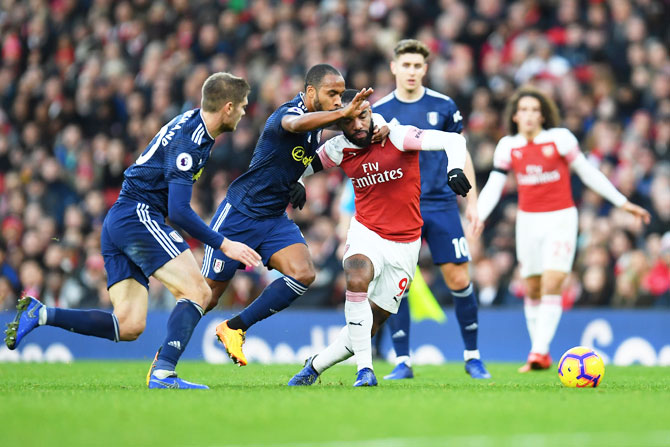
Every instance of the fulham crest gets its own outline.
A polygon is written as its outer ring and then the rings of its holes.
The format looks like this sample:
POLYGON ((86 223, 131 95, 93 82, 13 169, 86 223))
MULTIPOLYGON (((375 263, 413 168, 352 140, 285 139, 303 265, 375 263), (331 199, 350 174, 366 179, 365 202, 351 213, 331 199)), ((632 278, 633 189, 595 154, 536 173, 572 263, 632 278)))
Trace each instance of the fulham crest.
POLYGON ((439 115, 437 111, 432 111, 427 113, 427 119, 430 125, 434 126, 438 124, 439 115))
POLYGON ((224 265, 224 261, 219 259, 216 259, 214 260, 213 269, 215 273, 220 273, 223 269, 224 265))

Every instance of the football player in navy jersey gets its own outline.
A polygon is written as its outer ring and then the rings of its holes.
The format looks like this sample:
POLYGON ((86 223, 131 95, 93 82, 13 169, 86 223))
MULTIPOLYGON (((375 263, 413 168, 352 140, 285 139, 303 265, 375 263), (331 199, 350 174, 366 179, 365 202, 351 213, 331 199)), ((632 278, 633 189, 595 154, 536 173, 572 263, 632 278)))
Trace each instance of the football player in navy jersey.
MULTIPOLYGON (((445 281, 454 298, 455 311, 465 346, 464 357, 466 371, 474 378, 491 378, 481 360, 477 344, 478 321, 477 301, 469 275, 469 255, 468 246, 461 223, 455 194, 448 186, 447 170, 447 155, 443 152, 420 152, 421 192, 420 208, 424 223, 422 235, 428 244, 434 261, 439 266, 445 281)), ((390 67, 396 79, 396 89, 373 105, 373 111, 383 116, 388 121, 425 129, 434 129, 460 133, 463 128, 462 117, 458 108, 451 98, 423 86, 422 81, 427 71, 427 59, 431 53, 426 45, 416 40, 406 39, 396 45, 390 67)), ((408 300, 404 299, 398 313, 390 318, 388 322, 397 359, 397 366, 385 379, 413 378, 409 354, 409 337, 410 321, 408 300)), ((468 154, 465 171, 473 187, 467 199, 466 216, 470 223, 472 235, 476 237, 482 232, 483 225, 477 216, 477 197, 474 170, 471 159, 468 154)))
MULTIPOLYGON (((242 349, 246 330, 254 324, 287 307, 297 298, 303 294, 315 278, 315 270, 305 240, 298 227, 286 214, 292 189, 314 158, 320 141, 321 129, 343 118, 355 117, 370 104, 366 99, 373 91, 369 89, 362 89, 346 107, 342 107, 341 96, 345 89, 345 81, 337 69, 327 64, 318 64, 309 69, 305 79, 305 90, 277 109, 268 119, 254 151, 248 170, 232 182, 210 225, 213 230, 228 238, 244 242, 258 251, 264 265, 277 270, 284 275, 267 286, 260 296, 235 317, 220 324, 216 329, 217 335, 233 361, 240 365, 246 365, 247 361, 242 349)), ((206 247, 202 271, 212 289, 212 302, 208 308, 213 308, 240 265, 239 261, 210 247, 206 247)))
POLYGON ((147 376, 148 388, 205 389, 209 387, 181 380, 175 372, 176 365, 205 309, 210 301, 211 291, 200 272, 195 258, 181 235, 165 223, 165 216, 203 243, 215 247, 227 256, 249 266, 257 266, 261 256, 245 244, 233 241, 210 229, 192 209, 190 203, 193 184, 199 177, 208 158, 216 137, 222 133, 233 131, 244 114, 250 88, 245 80, 227 73, 217 73, 210 76, 203 85, 201 108, 188 111, 176 117, 162 127, 133 165, 127 169, 119 198, 109 211, 102 226, 101 245, 108 278, 109 293, 114 309, 113 313, 97 310, 77 310, 48 308, 31 296, 19 300, 17 316, 6 332, 6 345, 14 350, 26 334, 39 325, 57 326, 77 333, 118 341, 136 340, 145 328, 148 302, 148 277, 153 276, 164 284, 178 301, 167 322, 167 336, 158 351, 147 376))

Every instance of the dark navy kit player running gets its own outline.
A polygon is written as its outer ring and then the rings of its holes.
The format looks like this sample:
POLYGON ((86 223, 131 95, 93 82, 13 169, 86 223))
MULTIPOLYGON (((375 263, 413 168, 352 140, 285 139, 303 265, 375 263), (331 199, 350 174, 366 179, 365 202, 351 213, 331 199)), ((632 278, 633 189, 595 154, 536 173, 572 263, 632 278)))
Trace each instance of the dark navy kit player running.
MULTIPOLYGON (((442 275, 454 298, 455 311, 465 345, 464 356, 466 371, 474 378, 491 378, 481 360, 477 344, 478 322, 477 301, 470 278, 468 264, 470 259, 467 242, 462 228, 456 196, 448 186, 446 153, 438 152, 420 152, 421 191, 420 208, 424 223, 421 236, 428 244, 435 264, 439 265, 442 275)), ((385 120, 424 129, 433 129, 460 133, 463 129, 463 121, 458 107, 451 98, 423 86, 422 82, 427 70, 427 59, 431 53, 426 45, 416 40, 406 39, 396 45, 390 66, 396 80, 396 90, 373 104, 373 111, 383 116, 385 120)), ((385 379, 413 378, 409 355, 409 337, 410 321, 408 299, 403 299, 397 314, 390 317, 388 322, 397 359, 396 368, 385 379)), ((468 154, 466 161, 465 172, 473 186, 468 196, 465 214, 470 223, 470 229, 474 238, 482 231, 483 225, 477 216, 477 194, 472 162, 468 154)))
MULTIPOLYGON (((327 64, 317 64, 309 70, 305 79, 305 90, 277 109, 268 119, 254 151, 248 170, 232 182, 210 225, 212 229, 229 238, 244 242, 258 251, 264 265, 277 270, 284 275, 267 286, 258 298, 239 314, 217 326, 216 333, 235 363, 246 365, 247 361, 242 349, 245 331, 254 324, 289 306, 294 300, 303 294, 315 278, 315 271, 308 248, 298 227, 286 214, 292 189, 315 157, 320 140, 321 129, 330 125, 342 118, 354 117, 370 105, 366 99, 372 93, 372 89, 362 89, 346 107, 341 108, 341 96, 345 89, 344 79, 337 69, 327 64)), ((240 264, 225 254, 206 246, 202 272, 212 289, 211 309, 215 306, 240 264)))
POLYGON ((176 365, 211 298, 211 291, 201 274, 194 256, 180 234, 165 223, 166 216, 194 237, 248 266, 257 266, 261 256, 245 244, 233 241, 210 229, 190 207, 193 183, 198 179, 207 161, 216 137, 222 133, 233 131, 244 114, 250 88, 245 80, 227 73, 217 73, 210 76, 203 85, 201 107, 181 114, 162 127, 133 165, 124 172, 125 177, 119 198, 109 211, 103 223, 101 245, 107 273, 109 293, 114 309, 113 313, 97 310, 77 310, 48 308, 32 297, 22 298, 19 303, 17 316, 6 332, 6 345, 14 350, 26 334, 39 325, 57 326, 77 333, 118 341, 136 340, 145 328, 148 300, 148 277, 153 276, 164 284, 178 301, 167 322, 167 335, 153 362, 147 378, 148 388, 204 389, 208 387, 180 379, 175 372, 176 365))

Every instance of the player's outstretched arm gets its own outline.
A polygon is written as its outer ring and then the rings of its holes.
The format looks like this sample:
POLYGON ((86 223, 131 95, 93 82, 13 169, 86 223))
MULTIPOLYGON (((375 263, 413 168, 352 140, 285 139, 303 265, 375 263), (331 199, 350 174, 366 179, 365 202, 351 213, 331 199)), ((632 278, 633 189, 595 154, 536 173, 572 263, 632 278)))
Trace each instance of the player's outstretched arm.
POLYGON ((227 240, 219 233, 211 229, 193 210, 190 205, 192 190, 192 185, 173 182, 169 183, 168 198, 168 216, 170 221, 178 225, 186 231, 192 236, 205 244, 214 247, 220 247, 225 254, 230 257, 244 263, 249 266, 257 266, 261 258, 256 252, 244 244, 227 240), (224 246, 232 253, 230 254, 224 250, 224 246))
POLYGON ((507 176, 506 173, 494 168, 489 177, 485 185, 480 192, 477 202, 478 217, 483 222, 486 220, 499 201, 503 191, 507 176))
POLYGON ((259 254, 244 243, 233 241, 224 237, 223 241, 219 247, 224 254, 230 258, 241 262, 250 267, 254 267, 259 265, 261 258, 259 254))
POLYGON ((472 187, 467 196, 467 205, 465 209, 465 214, 466 218, 469 222, 468 231, 470 237, 477 238, 482 233, 484 225, 482 221, 479 218, 477 207, 478 197, 475 172, 471 156, 467 150, 466 152, 466 159, 464 171, 472 187))
POLYGON ((287 131, 294 133, 302 133, 319 129, 324 128, 343 118, 354 118, 371 105, 366 99, 373 93, 373 89, 367 88, 358 92, 354 98, 346 107, 331 111, 308 112, 301 115, 286 115, 282 118, 281 123, 282 127, 287 131))
POLYGON ((616 206, 628 212, 634 216, 639 224, 643 223, 648 224, 650 220, 650 215, 648 211, 643 208, 628 201, 626 197, 617 190, 616 188, 603 173, 589 162, 581 152, 574 158, 570 166, 580 178, 583 183, 616 206))

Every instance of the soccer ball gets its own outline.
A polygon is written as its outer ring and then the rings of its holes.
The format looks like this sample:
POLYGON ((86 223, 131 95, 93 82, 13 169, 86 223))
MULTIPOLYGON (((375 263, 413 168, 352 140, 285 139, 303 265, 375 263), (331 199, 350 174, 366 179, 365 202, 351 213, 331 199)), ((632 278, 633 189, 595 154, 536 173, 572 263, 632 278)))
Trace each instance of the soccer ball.
POLYGON ((564 353, 559 362, 558 367, 558 375, 560 380, 564 386, 581 388, 586 387, 597 387, 601 382, 604 375, 604 364, 602 358, 594 351, 588 347, 578 346, 570 349, 564 353))

